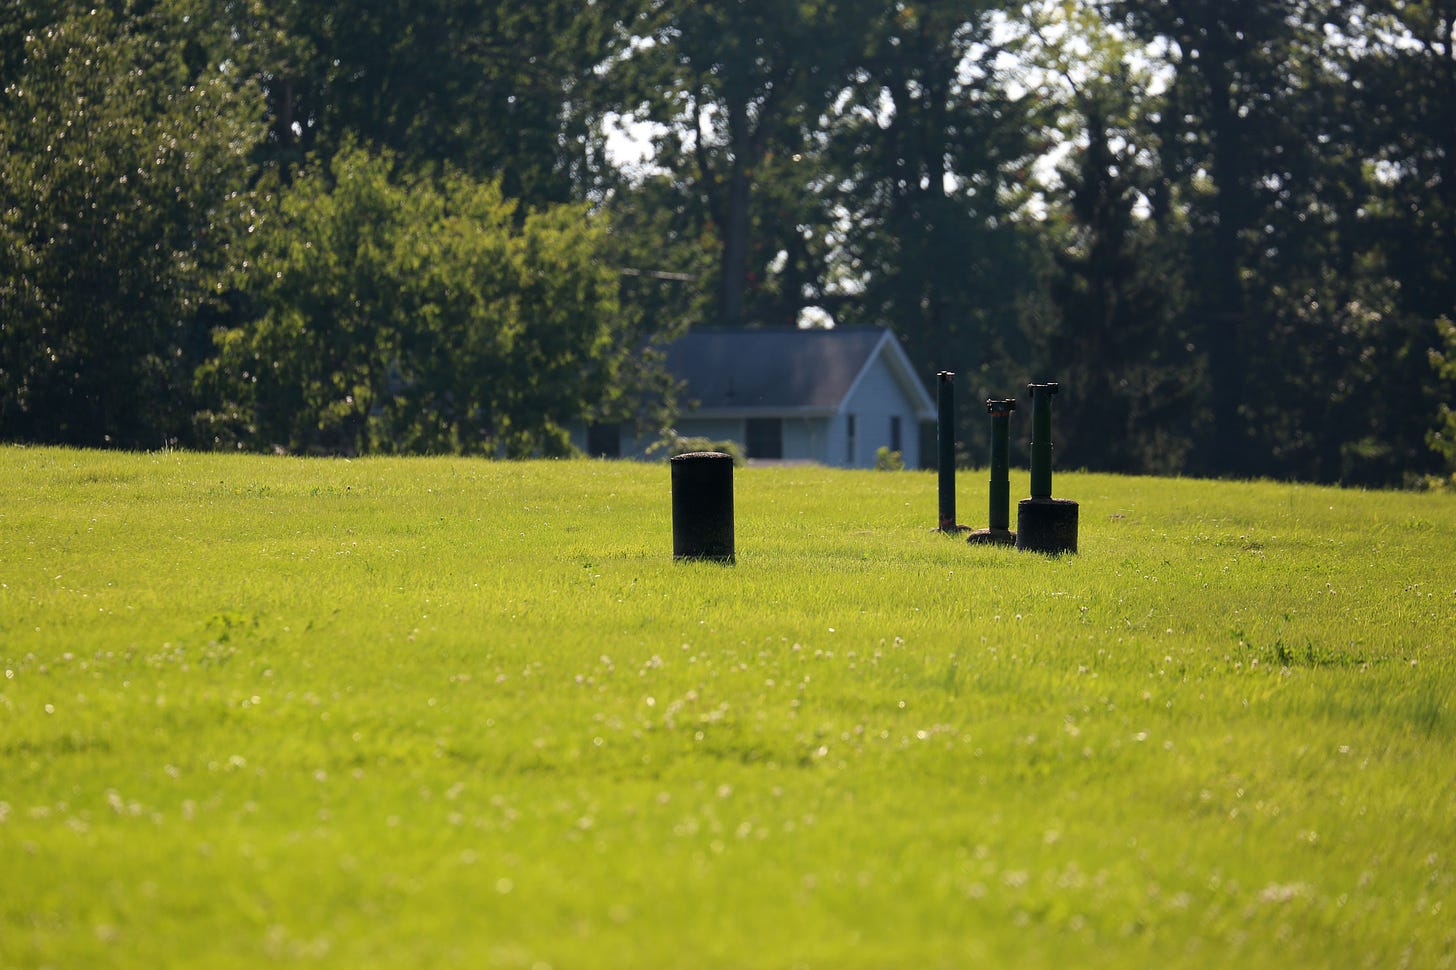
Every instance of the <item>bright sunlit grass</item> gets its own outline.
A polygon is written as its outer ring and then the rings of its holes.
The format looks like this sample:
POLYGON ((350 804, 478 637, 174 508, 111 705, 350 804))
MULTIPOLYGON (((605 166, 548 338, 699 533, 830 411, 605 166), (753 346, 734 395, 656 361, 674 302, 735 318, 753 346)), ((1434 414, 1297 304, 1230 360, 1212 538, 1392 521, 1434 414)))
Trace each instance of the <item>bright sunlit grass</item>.
MULTIPOLYGON (((933 475, 753 467, 737 471, 737 566, 673 563, 666 463, 496 463, 451 459, 334 461, 2 448, 0 465, 0 967, 340 966, 623 967, 1456 966, 1456 497, 1058 473, 1055 494, 1081 502, 1080 555, 1056 559, 966 544, 937 534, 933 475)), ((984 525, 984 472, 960 476, 960 519, 984 525)))

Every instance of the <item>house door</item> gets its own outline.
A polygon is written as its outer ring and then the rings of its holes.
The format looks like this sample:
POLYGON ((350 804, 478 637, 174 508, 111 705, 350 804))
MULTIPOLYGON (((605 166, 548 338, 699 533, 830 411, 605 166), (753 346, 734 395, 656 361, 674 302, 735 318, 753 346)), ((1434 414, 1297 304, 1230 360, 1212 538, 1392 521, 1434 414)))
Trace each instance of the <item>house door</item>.
POLYGON ((617 458, 621 456, 621 443, 620 426, 614 422, 607 424, 593 424, 588 427, 586 438, 586 452, 593 457, 617 458))
POLYGON ((755 459, 783 459, 783 434, 782 419, 778 418, 747 419, 745 431, 747 457, 755 459))

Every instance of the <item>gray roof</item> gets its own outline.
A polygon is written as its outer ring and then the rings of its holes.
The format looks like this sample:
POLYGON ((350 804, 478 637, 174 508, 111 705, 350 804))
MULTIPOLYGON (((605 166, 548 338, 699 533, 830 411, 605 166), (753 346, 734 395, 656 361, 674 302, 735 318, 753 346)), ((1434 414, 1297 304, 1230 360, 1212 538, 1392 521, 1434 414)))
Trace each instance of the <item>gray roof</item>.
POLYGON ((927 411, 932 407, 922 384, 915 379, 899 343, 883 328, 837 328, 833 329, 693 330, 667 347, 668 370, 686 383, 685 404, 696 404, 698 413, 771 412, 832 412, 839 407, 878 352, 888 354, 890 366, 918 410, 927 411))

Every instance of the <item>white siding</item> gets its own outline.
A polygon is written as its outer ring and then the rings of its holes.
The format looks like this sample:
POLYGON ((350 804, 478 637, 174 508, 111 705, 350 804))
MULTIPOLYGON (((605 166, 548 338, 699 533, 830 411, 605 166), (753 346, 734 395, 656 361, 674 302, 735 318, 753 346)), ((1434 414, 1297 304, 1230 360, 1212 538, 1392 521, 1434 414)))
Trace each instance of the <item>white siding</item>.
POLYGON ((831 445, 831 463, 839 465, 850 464, 854 467, 873 467, 878 447, 891 447, 891 419, 898 416, 900 423, 900 451, 907 468, 919 468, 919 419, 914 407, 893 375, 883 356, 877 355, 861 379, 847 397, 835 422, 836 442, 831 445), (845 462, 848 452, 846 416, 853 414, 855 419, 855 438, 852 462, 845 462))
POLYGON ((789 461, 811 461, 824 464, 829 462, 828 450, 830 418, 802 418, 792 417, 784 419, 784 460, 789 461))

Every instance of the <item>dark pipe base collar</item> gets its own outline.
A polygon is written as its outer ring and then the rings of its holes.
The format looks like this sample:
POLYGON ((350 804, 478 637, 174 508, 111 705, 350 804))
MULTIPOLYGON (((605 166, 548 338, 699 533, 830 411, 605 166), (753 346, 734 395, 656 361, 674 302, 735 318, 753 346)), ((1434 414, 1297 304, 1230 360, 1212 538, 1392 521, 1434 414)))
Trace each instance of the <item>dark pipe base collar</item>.
POLYGON ((1017 534, 1007 529, 986 528, 971 532, 967 538, 967 544, 984 545, 997 545, 1008 546, 1015 545, 1017 541, 1017 534))
POLYGON ((1033 498, 1019 501, 1015 545, 1018 550, 1038 552, 1051 555, 1077 552, 1078 534, 1078 503, 1069 500, 1048 498, 1043 499, 1033 498))

